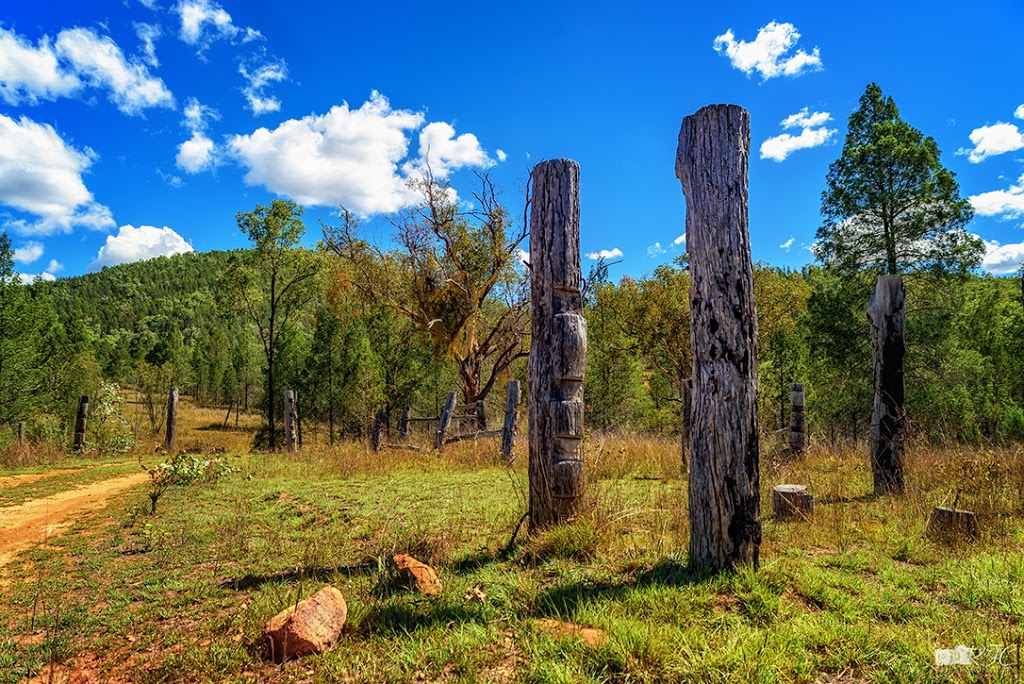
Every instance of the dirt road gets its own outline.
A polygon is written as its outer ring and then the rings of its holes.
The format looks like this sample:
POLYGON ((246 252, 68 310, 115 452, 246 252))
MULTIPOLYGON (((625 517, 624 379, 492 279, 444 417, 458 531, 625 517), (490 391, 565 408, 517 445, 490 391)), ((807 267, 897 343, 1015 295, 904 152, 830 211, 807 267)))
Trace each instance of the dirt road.
POLYGON ((31 500, 19 505, 0 509, 0 569, 20 552, 59 533, 82 514, 102 507, 113 497, 133 486, 143 483, 149 479, 146 472, 138 472, 102 481, 42 498, 31 500))

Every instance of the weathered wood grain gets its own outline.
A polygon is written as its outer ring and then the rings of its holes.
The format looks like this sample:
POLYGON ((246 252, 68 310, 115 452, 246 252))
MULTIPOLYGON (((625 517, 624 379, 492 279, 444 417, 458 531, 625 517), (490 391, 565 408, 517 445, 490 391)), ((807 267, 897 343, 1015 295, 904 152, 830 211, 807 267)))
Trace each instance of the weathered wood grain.
POLYGON ((905 296, 901 275, 885 275, 878 277, 867 312, 874 352, 874 395, 870 439, 870 455, 875 494, 902 493, 904 489, 903 467, 905 444, 906 415, 904 410, 905 296))

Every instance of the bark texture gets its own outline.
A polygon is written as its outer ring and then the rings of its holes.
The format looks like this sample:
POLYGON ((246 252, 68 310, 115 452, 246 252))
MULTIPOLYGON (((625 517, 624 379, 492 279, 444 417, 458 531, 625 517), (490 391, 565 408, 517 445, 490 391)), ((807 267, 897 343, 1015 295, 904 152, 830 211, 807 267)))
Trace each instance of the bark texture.
POLYGON ((870 441, 870 454, 875 494, 902 493, 904 489, 903 464, 904 459, 906 416, 904 409, 905 300, 903 283, 899 275, 878 276, 867 313, 874 349, 874 394, 870 441))
POLYGON ((690 566, 694 571, 721 570, 743 563, 757 565, 762 534, 759 504, 759 443, 756 399, 757 381, 755 362, 757 328, 748 227, 747 187, 750 121, 747 111, 731 104, 705 107, 682 121, 675 169, 687 201, 686 232, 691 274, 691 346, 693 358, 693 382, 689 480, 690 566))
POLYGON ((284 411, 285 433, 287 449, 288 453, 293 453, 297 451, 297 413, 295 392, 292 390, 285 391, 284 411))
POLYGON ((165 448, 169 453, 173 453, 176 441, 177 430, 176 429, 176 421, 179 397, 179 389, 173 386, 169 391, 167 407, 167 411, 165 441, 165 448))
POLYGON ((926 532, 930 537, 947 543, 965 540, 976 540, 980 534, 976 514, 970 511, 946 507, 935 507, 930 514, 926 532))
POLYGON ((681 460, 683 472, 686 472, 688 468, 688 455, 690 442, 692 415, 692 407, 693 385, 692 378, 687 378, 681 382, 680 388, 681 402, 681 460))
POLYGON ((516 439, 516 431, 518 419, 518 409, 521 399, 521 395, 519 381, 513 380, 508 382, 506 389, 505 416, 502 433, 502 440, 501 449, 502 459, 506 462, 512 462, 512 452, 516 439))
POLYGON ((798 457, 806 447, 806 435, 805 392, 803 383, 793 383, 791 387, 790 402, 789 452, 791 457, 798 457))
POLYGON ((774 517, 778 520, 802 520, 807 518, 814 512, 814 498, 808 491, 807 487, 803 485, 783 484, 774 487, 772 491, 772 501, 774 517))
POLYGON ((89 400, 87 395, 81 395, 76 419, 73 442, 73 447, 75 451, 80 451, 84 449, 85 445, 85 436, 87 424, 88 410, 88 406, 89 400))
POLYGON ((579 165, 571 160, 557 159, 539 163, 532 172, 533 197, 530 218, 530 244, 532 327, 529 363, 529 527, 535 530, 575 517, 584 486, 583 437, 583 387, 586 347, 586 323, 582 312, 581 274, 579 236, 579 165))

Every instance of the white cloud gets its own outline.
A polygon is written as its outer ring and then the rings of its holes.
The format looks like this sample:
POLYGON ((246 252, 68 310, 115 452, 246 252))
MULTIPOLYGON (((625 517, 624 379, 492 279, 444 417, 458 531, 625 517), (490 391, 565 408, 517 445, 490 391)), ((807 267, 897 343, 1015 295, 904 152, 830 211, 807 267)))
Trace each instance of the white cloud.
POLYGON ((30 241, 19 247, 14 249, 13 260, 18 263, 29 264, 39 259, 44 254, 44 245, 37 241, 30 241))
POLYGON ((1024 104, 1020 104, 1022 105, 1018 106, 1014 113, 1015 118, 1024 119, 1024 104))
POLYGON ((151 226, 143 225, 136 228, 131 225, 120 226, 118 234, 107 237, 105 245, 100 248, 96 258, 88 267, 88 271, 98 271, 104 267, 151 259, 161 256, 169 256, 194 251, 191 245, 181 236, 169 227, 158 228, 151 226))
MULTIPOLYGON (((419 159, 412 164, 427 164, 435 177, 446 177, 451 171, 467 166, 487 166, 492 163, 479 144, 477 137, 471 133, 466 133, 456 137, 455 130, 450 124, 443 122, 434 122, 426 125, 421 131, 419 138, 419 159)), ((406 172, 412 172, 408 167, 406 172)))
POLYGON ((827 129, 823 125, 832 119, 828 112, 810 112, 805 106, 801 111, 789 116, 779 124, 785 129, 802 128, 799 135, 784 133, 766 140, 762 144, 760 148, 760 158, 765 159, 771 159, 777 162, 785 160, 792 152, 802 149, 810 149, 825 144, 837 133, 836 129, 827 129))
POLYGON ((749 75, 756 70, 764 80, 779 76, 797 76, 808 71, 823 69, 819 51, 816 46, 810 54, 802 50, 790 54, 801 36, 793 24, 772 22, 760 29, 754 41, 737 41, 731 29, 714 39, 714 49, 729 58, 733 67, 738 69, 749 75))
POLYGON ((1017 270, 1024 261, 1024 243, 1000 245, 999 241, 982 239, 986 249, 986 253, 983 258, 982 268, 991 273, 998 275, 1011 273, 1017 270))
POLYGON ((990 126, 983 126, 972 131, 970 135, 970 140, 975 146, 973 150, 960 149, 957 154, 969 154, 969 162, 974 163, 979 163, 989 157, 1018 150, 1024 148, 1024 136, 1016 125, 1001 122, 990 126))
POLYGON ((30 284, 38 280, 48 281, 52 281, 56 280, 56 274, 64 269, 63 264, 55 259, 51 259, 46 269, 42 273, 34 274, 19 274, 23 283, 30 284))
MULTIPOLYGON (((375 91, 359 109, 351 109, 347 103, 334 107, 328 112, 285 121, 274 129, 260 128, 250 134, 234 136, 229 145, 230 151, 247 170, 245 180, 248 184, 264 186, 271 191, 291 198, 301 204, 337 207, 341 205, 361 215, 392 212, 415 204, 420 197, 406 186, 409 173, 422 166, 422 159, 407 159, 411 133, 424 125, 424 114, 412 111, 392 109, 386 97, 375 91)), ((435 178, 444 178, 447 171, 469 163, 478 158, 469 138, 439 135, 443 130, 435 126, 430 133, 441 140, 442 151, 432 147, 431 156, 435 178)))
POLYGON ((677 246, 685 245, 686 241, 686 234, 684 233, 677 237, 673 240, 673 244, 677 246))
POLYGON ((792 235, 788 240, 778 246, 787 252, 790 250, 793 245, 795 240, 792 235))
POLYGON ((499 162, 505 162, 507 159, 507 155, 502 149, 497 149, 495 153, 497 157, 499 162))
POLYGON ((109 98, 124 113, 134 115, 149 107, 174 107, 174 98, 161 79, 151 76, 145 65, 126 59, 120 47, 109 37, 99 35, 90 29, 74 28, 61 31, 52 46, 48 37, 41 38, 37 47, 33 47, 27 39, 0 28, 0 96, 12 106, 24 102, 31 104, 77 93, 84 85, 109 90, 109 98))
POLYGON ((517 256, 520 261, 525 264, 529 264, 530 255, 529 251, 521 249, 517 249, 517 256))
POLYGON ((244 43, 263 38, 259 31, 248 27, 239 27, 234 24, 230 14, 217 3, 209 0, 182 0, 172 9, 178 14, 181 23, 179 36, 185 43, 197 47, 200 55, 213 42, 220 39, 235 40, 244 43))
POLYGON ((214 150, 215 146, 212 140, 199 131, 195 131, 189 140, 185 141, 178 146, 178 152, 175 158, 176 165, 187 173, 195 174, 214 167, 215 161, 214 150))
POLYGON ((663 247, 660 242, 656 242, 647 248, 647 253, 650 258, 655 258, 660 255, 666 253, 667 250, 663 247))
POLYGON ((37 217, 35 222, 20 220, 9 221, 6 225, 14 232, 30 235, 47 235, 58 232, 70 232, 77 226, 106 230, 114 225, 110 210, 96 202, 82 180, 82 175, 98 157, 90 148, 80 150, 68 145, 50 125, 37 123, 25 117, 17 121, 0 114, 0 203, 37 217))
POLYGON ((239 65, 239 72, 247 81, 242 91, 248 103, 248 107, 255 116, 279 111, 281 106, 280 100, 275 97, 267 95, 266 91, 270 84, 287 80, 287 66, 284 60, 272 60, 262 62, 257 64, 251 63, 247 65, 243 63, 239 65))
POLYGON ((159 61, 156 55, 155 43, 162 36, 162 30, 159 25, 140 22, 134 22, 133 25, 137 35, 142 44, 142 52, 146 63, 155 68, 159 66, 159 61))
POLYGON ((35 104, 41 100, 52 100, 73 94, 81 88, 82 84, 78 77, 60 66, 49 37, 44 36, 35 47, 25 38, 0 26, 0 97, 8 104, 14 106, 22 103, 35 104))
POLYGON ((618 248, 614 248, 610 250, 604 249, 594 252, 588 253, 587 256, 590 260, 609 259, 618 258, 623 256, 623 252, 618 248))
POLYGON ((53 274, 60 272, 64 269, 64 265, 56 259, 51 259, 47 267, 46 272, 53 274))
POLYGON ((982 193, 968 197, 977 214, 984 216, 1002 216, 1009 219, 1015 219, 1024 216, 1024 175, 1021 175, 1016 185, 1011 185, 1007 190, 999 190, 982 193))

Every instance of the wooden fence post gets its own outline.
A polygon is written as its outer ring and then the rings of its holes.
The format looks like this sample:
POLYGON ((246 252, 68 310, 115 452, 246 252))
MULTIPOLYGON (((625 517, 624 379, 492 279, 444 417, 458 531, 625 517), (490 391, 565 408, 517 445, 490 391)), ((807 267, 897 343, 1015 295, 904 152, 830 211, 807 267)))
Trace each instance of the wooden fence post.
POLYGON ((285 425, 287 451, 290 453, 295 453, 297 449, 296 428, 296 417, 295 394, 293 390, 285 390, 285 413, 284 417, 285 425))
POLYGON ((165 441, 165 449, 168 453, 172 453, 174 449, 176 440, 176 420, 179 396, 179 390, 175 387, 171 387, 169 391, 167 406, 167 411, 165 441))
POLYGON ((232 410, 234 407, 234 401, 233 399, 229 401, 229 406, 223 423, 223 427, 227 427, 230 417, 232 410))
POLYGON ((76 419, 74 435, 73 447, 75 451, 82 451, 85 447, 85 436, 87 424, 88 408, 89 399, 87 395, 81 395, 76 419))
POLYGON ((19 451, 23 450, 25 446, 25 421, 19 421, 17 428, 17 435, 18 447, 19 451))
POLYGON ((384 409, 380 409, 375 415, 371 435, 371 447, 375 452, 380 450, 384 442, 384 438, 387 431, 387 413, 384 409))
POLYGON ((435 440, 435 449, 439 450, 443 447, 446 440, 451 420, 455 409, 456 393, 453 391, 447 395, 446 401, 439 420, 439 425, 435 440))
POLYGON ((512 462, 512 451, 516 438, 516 430, 518 418, 518 409, 521 399, 520 385, 516 379, 508 382, 506 390, 505 416, 502 433, 501 452, 503 460, 507 463, 512 462))
POLYGON ((404 406, 402 410, 399 426, 399 441, 404 442, 408 436, 408 427, 410 415, 410 406, 404 406))
POLYGON ((790 402, 789 451, 790 457, 798 457, 806 447, 806 423, 804 386, 801 382, 791 384, 790 402))
POLYGON ((529 456, 529 528, 532 532, 575 516, 584 487, 583 436, 583 386, 587 337, 582 308, 579 218, 579 165, 572 160, 556 159, 539 163, 532 172, 533 197, 530 218, 531 303, 532 313, 531 343, 528 370, 529 456))
POLYGON ((905 431, 904 390, 904 375, 903 362, 905 350, 904 338, 905 300, 903 283, 900 275, 884 275, 878 277, 867 312, 872 338, 874 354, 874 394, 870 441, 870 454, 875 494, 892 492, 902 493, 904 489, 903 466, 905 431))
POLYGON ((753 292, 752 266, 748 230, 747 184, 750 143, 750 119, 747 111, 735 105, 707 106, 683 120, 678 140, 676 171, 686 199, 686 242, 690 259, 691 347, 693 358, 693 395, 689 481, 690 567, 694 570, 720 570, 742 564, 757 565, 761 540, 756 355, 757 322, 753 292))

